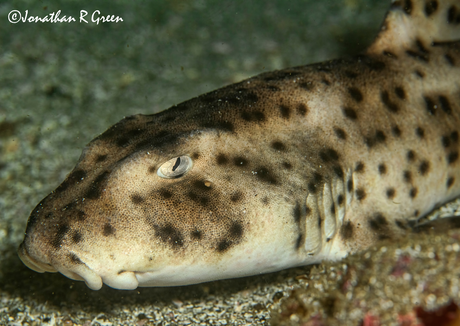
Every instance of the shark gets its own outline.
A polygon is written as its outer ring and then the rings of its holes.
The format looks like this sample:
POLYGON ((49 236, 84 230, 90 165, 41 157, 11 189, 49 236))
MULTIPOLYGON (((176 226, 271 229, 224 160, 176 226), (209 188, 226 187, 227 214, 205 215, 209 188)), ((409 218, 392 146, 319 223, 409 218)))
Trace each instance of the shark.
POLYGON ((252 275, 342 258, 351 253, 365 249, 384 239, 396 239, 408 233, 419 220, 436 207, 460 195, 460 0, 398 0, 392 2, 376 40, 362 53, 352 57, 265 73, 197 97, 156 114, 128 116, 90 142, 84 149, 76 166, 59 186, 33 209, 28 220, 24 238, 18 249, 19 256, 26 266, 38 272, 59 272, 71 279, 84 281, 90 289, 99 290, 104 284, 117 289, 134 289, 138 287, 183 285, 252 275))

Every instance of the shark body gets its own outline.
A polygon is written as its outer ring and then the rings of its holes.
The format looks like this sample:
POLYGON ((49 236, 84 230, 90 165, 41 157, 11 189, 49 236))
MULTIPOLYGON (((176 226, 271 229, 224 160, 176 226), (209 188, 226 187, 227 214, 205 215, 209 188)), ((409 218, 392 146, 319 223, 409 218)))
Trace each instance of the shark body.
POLYGON ((133 289, 139 286, 162 286, 181 285, 256 274, 343 257, 351 252, 366 248, 381 239, 396 237, 408 231, 415 221, 439 205, 460 195, 460 44, 460 0, 406 0, 394 2, 375 41, 364 54, 355 57, 266 73, 198 97, 154 115, 136 115, 125 118, 88 144, 77 165, 62 184, 35 207, 29 218, 24 240, 19 249, 19 256, 27 266, 39 272, 60 272, 70 278, 85 281, 91 289, 100 289, 103 283, 118 289, 133 289))

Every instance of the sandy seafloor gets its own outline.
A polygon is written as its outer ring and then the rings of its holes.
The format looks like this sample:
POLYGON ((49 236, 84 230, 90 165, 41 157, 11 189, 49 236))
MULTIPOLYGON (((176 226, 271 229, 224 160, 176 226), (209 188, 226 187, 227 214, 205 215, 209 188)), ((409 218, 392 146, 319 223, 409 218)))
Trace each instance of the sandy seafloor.
MULTIPOLYGON (((310 267, 293 269, 267 275, 174 288, 143 288, 132 291, 118 291, 105 286, 99 291, 89 290, 84 283, 70 280, 59 274, 40 274, 27 269, 16 256, 16 249, 22 239, 28 215, 35 205, 62 181, 75 164, 85 144, 123 117, 138 113, 153 114, 193 97, 262 72, 321 61, 359 52, 371 41, 383 19, 389 1, 362 0, 330 1, 178 1, 106 1, 15 1, 0 4, 0 316, 0 325, 146 325, 191 324, 216 325, 269 324, 270 309, 297 284, 304 284, 310 267), (100 10, 102 15, 112 14, 122 17, 124 21, 116 24, 53 23, 8 23, 8 13, 14 9, 37 17, 61 10, 61 14, 78 18, 80 10, 100 10)), ((451 253, 459 252, 452 245, 453 236, 436 236, 436 241, 427 236, 407 245, 416 248, 419 240, 429 252, 431 243, 440 243, 438 250, 450 245, 451 253)), ((350 266, 369 257, 364 254, 351 256, 350 266)), ((349 320, 352 325, 361 318, 358 311, 349 320)), ((399 249, 399 243, 387 244, 390 251, 399 249)), ((384 307, 377 303, 373 307, 375 314, 384 307)), ((374 277, 379 280, 379 268, 374 268, 374 277)), ((399 296, 389 296, 388 300, 398 300, 399 296)), ((295 323, 299 320, 294 316, 289 322, 295 323)), ((317 283, 327 282, 328 275, 317 283)), ((328 287, 333 289, 335 280, 328 287)))

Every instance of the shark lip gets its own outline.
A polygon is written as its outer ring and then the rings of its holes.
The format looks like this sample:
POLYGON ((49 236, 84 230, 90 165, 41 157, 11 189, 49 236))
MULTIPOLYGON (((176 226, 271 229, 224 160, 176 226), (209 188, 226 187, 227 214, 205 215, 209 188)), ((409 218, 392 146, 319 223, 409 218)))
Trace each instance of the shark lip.
POLYGON ((137 272, 127 271, 123 271, 116 274, 108 274, 103 276, 104 283, 111 287, 116 289, 127 290, 131 290, 135 289, 139 286, 139 282, 137 276, 137 272))
POLYGON ((29 268, 37 272, 42 273, 47 272, 51 272, 53 273, 58 271, 55 268, 49 264, 37 261, 31 257, 28 253, 24 243, 21 243, 21 244, 18 249, 18 254, 22 262, 29 268))
POLYGON ((54 273, 59 272, 64 275, 71 279, 84 281, 88 287, 94 290, 99 290, 102 286, 102 278, 98 275, 85 264, 84 263, 77 265, 74 269, 70 270, 66 268, 59 268, 57 269, 49 264, 38 261, 31 257, 28 252, 23 242, 18 249, 18 254, 22 262, 29 268, 39 273, 50 272, 54 273))

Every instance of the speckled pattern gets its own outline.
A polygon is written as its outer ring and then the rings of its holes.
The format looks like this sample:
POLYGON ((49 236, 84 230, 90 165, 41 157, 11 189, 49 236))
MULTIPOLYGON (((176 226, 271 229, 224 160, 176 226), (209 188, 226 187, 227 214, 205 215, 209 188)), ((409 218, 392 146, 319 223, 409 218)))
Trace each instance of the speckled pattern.
POLYGON ((80 325, 235 324, 268 324, 270 307, 302 280, 310 268, 294 269, 273 274, 178 288, 155 288, 121 292, 106 287, 95 293, 79 282, 74 282, 56 274, 38 274, 27 269, 17 258, 16 249, 22 238, 27 217, 34 205, 61 182, 77 160, 84 145, 122 117, 137 113, 151 114, 202 93, 264 71, 330 59, 365 48, 378 28, 388 4, 383 1, 376 7, 370 5, 374 1, 331 1, 326 4, 290 2, 288 9, 284 1, 264 2, 263 7, 236 2, 232 5, 207 4, 203 2, 158 2, 154 5, 142 3, 135 6, 102 1, 96 6, 88 2, 74 3, 65 8, 56 2, 38 3, 23 1, 0 5, 2 49, 0 53, 0 214, 0 324, 49 325, 80 325), (82 9, 120 15, 126 20, 123 26, 9 24, 5 18, 12 8, 39 15, 59 10, 75 15, 82 9))

